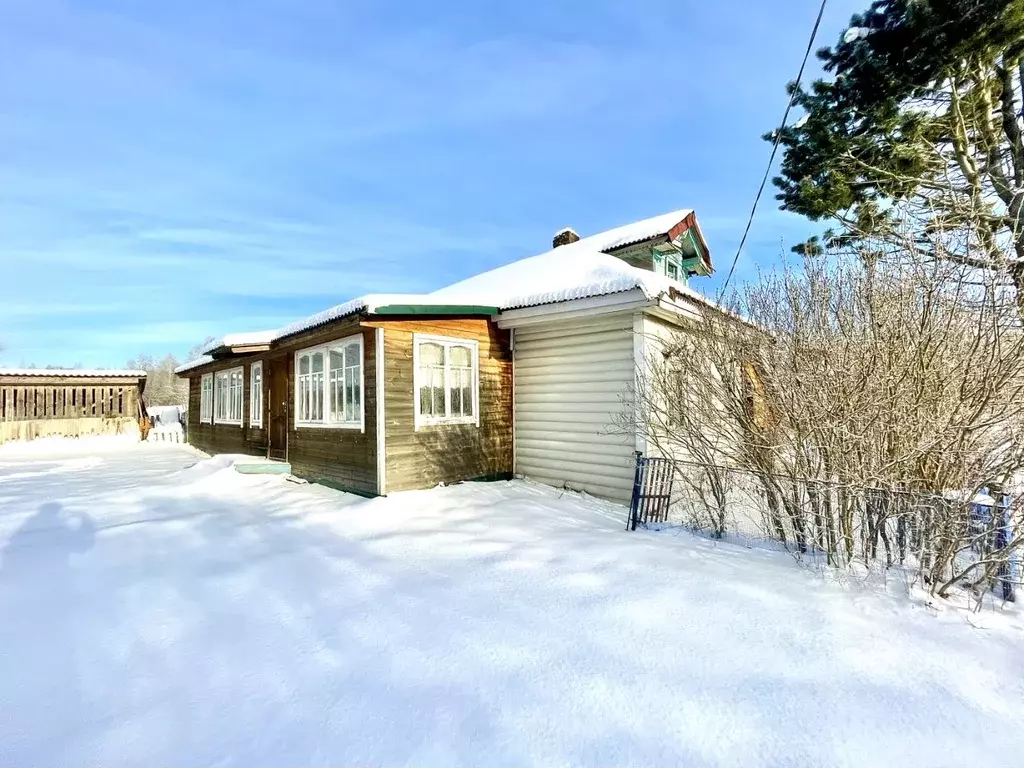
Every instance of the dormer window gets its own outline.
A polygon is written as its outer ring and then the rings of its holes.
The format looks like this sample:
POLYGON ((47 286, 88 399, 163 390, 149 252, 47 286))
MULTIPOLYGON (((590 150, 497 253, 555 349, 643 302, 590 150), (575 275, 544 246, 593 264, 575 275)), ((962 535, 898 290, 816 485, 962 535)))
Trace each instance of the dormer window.
POLYGON ((679 267, 674 263, 669 260, 666 264, 666 275, 670 278, 677 280, 679 279, 679 267))

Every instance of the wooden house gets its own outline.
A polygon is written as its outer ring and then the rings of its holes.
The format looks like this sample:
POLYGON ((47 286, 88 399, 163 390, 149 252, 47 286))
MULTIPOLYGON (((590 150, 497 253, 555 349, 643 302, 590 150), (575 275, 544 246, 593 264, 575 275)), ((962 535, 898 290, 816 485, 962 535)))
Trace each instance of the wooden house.
POLYGON ((123 434, 138 435, 140 420, 144 412, 142 397, 146 381, 146 373, 142 371, 114 370, 69 370, 0 368, 0 443, 12 440, 29 440, 39 437, 61 436, 70 437, 123 434))
POLYGON ((209 346, 203 356, 177 369, 189 379, 189 442, 208 453, 258 454, 289 461, 294 474, 361 493, 379 494, 471 479, 526 475, 545 483, 582 490, 620 501, 629 499, 634 454, 642 440, 615 427, 628 410, 645 341, 660 326, 694 316, 706 302, 685 284, 690 276, 711 273, 710 254, 692 210, 671 213, 582 239, 569 229, 556 234, 552 249, 426 295, 378 295, 361 297, 275 331, 229 335, 209 346))

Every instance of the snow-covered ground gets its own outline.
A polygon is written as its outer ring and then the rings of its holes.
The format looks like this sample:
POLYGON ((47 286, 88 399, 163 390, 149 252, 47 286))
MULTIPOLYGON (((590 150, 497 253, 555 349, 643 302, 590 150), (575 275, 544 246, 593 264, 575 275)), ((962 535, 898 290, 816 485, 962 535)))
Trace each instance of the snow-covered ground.
POLYGON ((867 590, 827 583, 781 554, 742 549, 665 531, 625 533, 623 509, 524 483, 470 484, 367 501, 316 486, 235 473, 224 459, 204 460, 186 447, 107 442, 98 453, 87 440, 70 446, 5 446, 0 456, 0 765, 173 765, 177 766, 448 765, 927 766, 1008 765, 1024 751, 1024 636, 1016 610, 977 617, 867 590))

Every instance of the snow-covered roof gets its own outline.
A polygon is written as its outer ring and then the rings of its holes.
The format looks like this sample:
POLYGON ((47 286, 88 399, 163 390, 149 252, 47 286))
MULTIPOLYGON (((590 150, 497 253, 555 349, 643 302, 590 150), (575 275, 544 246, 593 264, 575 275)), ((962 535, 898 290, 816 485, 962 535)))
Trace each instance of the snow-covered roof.
POLYGON ((649 299, 667 293, 672 289, 701 303, 710 304, 708 300, 679 281, 629 264, 604 252, 666 234, 693 212, 688 209, 683 209, 596 234, 536 256, 529 257, 464 280, 430 294, 430 298, 464 302, 469 300, 492 305, 504 310, 575 300, 640 289, 649 299))
MULTIPOLYGON (((395 307, 449 307, 453 302, 445 297, 439 297, 432 294, 371 294, 340 304, 279 329, 274 337, 275 340, 296 334, 344 317, 362 312, 373 314, 395 307)), ((495 306, 486 301, 468 300, 460 303, 463 307, 473 306, 483 309, 495 306)))
POLYGON ((595 234, 581 239, 576 244, 593 250, 605 252, 666 234, 676 225, 680 223, 693 213, 692 209, 682 209, 671 212, 595 234))
POLYGON ((356 298, 329 308, 292 323, 279 329, 275 338, 281 338, 292 335, 365 310, 374 304, 376 299, 383 298, 378 295, 370 295, 356 298))
MULTIPOLYGON (((182 373, 212 362, 216 359, 207 353, 223 347, 269 344, 273 342, 361 312, 372 314, 394 307, 446 307, 452 304, 451 300, 423 294, 370 294, 339 304, 275 330, 251 333, 231 334, 206 346, 203 355, 176 368, 175 373, 182 373)), ((468 302, 482 310, 494 306, 480 307, 481 302, 468 302)))
MULTIPOLYGON (((693 214, 692 209, 682 209, 595 234, 536 256, 529 257, 467 279, 428 294, 370 294, 339 304, 276 330, 226 336, 203 349, 207 353, 222 347, 267 344, 357 313, 377 314, 389 307, 443 307, 452 305, 503 310, 588 298, 639 289, 650 299, 675 291, 709 307, 714 304, 679 281, 633 266, 605 252, 667 234, 693 214)), ((206 354, 175 369, 178 374, 212 362, 214 358, 206 354)), ((692 223, 699 233, 695 218, 692 223)))
POLYGON ((202 355, 179 366, 174 369, 175 373, 182 373, 212 362, 215 360, 211 355, 202 355))
POLYGON ((0 376, 27 376, 52 377, 101 378, 143 378, 147 376, 146 372, 138 370, 98 369, 54 369, 32 368, 0 368, 0 376))
POLYGON ((492 305, 504 310, 575 300, 641 289, 647 298, 653 298, 673 290, 704 303, 703 297, 679 281, 633 266, 614 256, 582 246, 582 240, 537 256, 529 257, 467 279, 430 294, 430 299, 454 302, 474 301, 492 305))
POLYGON ((215 340, 204 346, 202 350, 203 354, 222 347, 262 345, 271 343, 276 336, 278 330, 265 330, 261 331, 228 334, 221 338, 215 340))

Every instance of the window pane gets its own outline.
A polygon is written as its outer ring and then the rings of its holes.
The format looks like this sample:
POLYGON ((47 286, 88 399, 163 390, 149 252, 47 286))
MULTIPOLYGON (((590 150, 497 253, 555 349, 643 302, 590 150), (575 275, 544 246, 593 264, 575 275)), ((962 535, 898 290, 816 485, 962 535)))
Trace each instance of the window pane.
POLYGON ((454 346, 449 349, 450 355, 450 362, 451 366, 468 367, 472 365, 471 349, 463 346, 454 346))
POLYGON ((317 352, 312 355, 312 371, 315 373, 321 373, 324 369, 324 364, 323 353, 317 352))
POLYGON ((444 394, 444 366, 431 366, 421 365, 419 370, 420 386, 420 413, 425 416, 440 417, 445 415, 444 394))
POLYGON ((359 351, 359 344, 356 342, 348 344, 345 348, 345 357, 347 366, 355 366, 360 365, 361 361, 359 351))
POLYGON ((472 415, 472 391, 471 387, 472 377, 472 369, 457 368, 459 369, 451 369, 451 416, 455 417, 468 416, 472 415))
POLYGON ((355 420, 354 398, 354 394, 353 390, 355 378, 355 372, 352 368, 345 371, 344 382, 344 420, 350 422, 355 420))
POLYGON ((250 421, 254 423, 261 423, 262 419, 262 364, 254 364, 251 369, 250 398, 250 421))
POLYGON ((421 366, 436 365, 443 365, 443 347, 437 344, 431 343, 423 343, 419 345, 419 361, 421 366))
POLYGON ((310 361, 308 355, 301 355, 299 359, 299 371, 300 375, 309 374, 309 369, 310 361))
POLYGON ((331 371, 341 370, 344 366, 344 353, 340 350, 331 350, 329 354, 329 367, 331 371))
POLYGON ((445 402, 443 382, 443 373, 435 371, 434 384, 432 389, 433 395, 433 413, 439 416, 445 416, 445 402))
POLYGON ((451 416, 460 416, 462 413, 461 405, 462 401, 462 389, 458 386, 454 386, 451 391, 451 398, 450 402, 451 406, 451 416))

